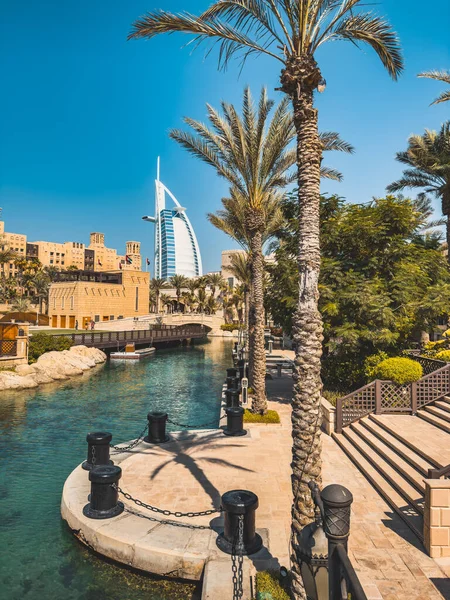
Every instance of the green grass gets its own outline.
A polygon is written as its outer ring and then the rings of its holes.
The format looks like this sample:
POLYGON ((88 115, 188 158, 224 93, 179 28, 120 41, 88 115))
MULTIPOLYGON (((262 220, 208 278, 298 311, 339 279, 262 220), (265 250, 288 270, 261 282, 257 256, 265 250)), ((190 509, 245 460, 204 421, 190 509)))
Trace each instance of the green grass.
POLYGON ((289 600, 290 598, 289 594, 280 585, 279 573, 276 571, 260 571, 256 575, 257 600, 289 600))
POLYGON ((244 423, 280 423, 280 418, 278 413, 274 410, 269 410, 263 415, 253 413, 249 410, 245 408, 244 417, 244 423))

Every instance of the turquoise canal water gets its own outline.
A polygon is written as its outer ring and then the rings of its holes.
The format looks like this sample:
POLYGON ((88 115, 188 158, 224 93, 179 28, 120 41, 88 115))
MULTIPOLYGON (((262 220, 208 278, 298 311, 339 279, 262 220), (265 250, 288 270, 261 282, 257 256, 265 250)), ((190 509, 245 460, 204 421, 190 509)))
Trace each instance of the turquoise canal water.
POLYGON ((105 562, 78 543, 61 520, 59 511, 62 487, 67 476, 86 456, 86 432, 98 430, 111 431, 115 444, 136 437, 145 426, 147 413, 150 409, 167 411, 174 420, 183 423, 205 423, 219 418, 221 389, 226 367, 230 366, 231 343, 217 339, 209 343, 182 348, 158 351, 154 357, 135 364, 108 364, 69 382, 44 386, 33 392, 0 393, 0 599, 5 600, 192 600, 199 597, 195 585, 155 580, 105 562))

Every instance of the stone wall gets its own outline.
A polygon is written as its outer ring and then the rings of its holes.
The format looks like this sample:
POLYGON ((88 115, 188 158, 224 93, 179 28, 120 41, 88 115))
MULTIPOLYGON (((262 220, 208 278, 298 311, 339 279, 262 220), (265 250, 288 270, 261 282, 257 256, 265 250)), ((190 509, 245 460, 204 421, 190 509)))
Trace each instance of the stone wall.
POLYGON ((321 402, 322 416, 322 429, 327 435, 331 435, 335 431, 336 417, 336 408, 328 401, 323 397, 321 402))
POLYGON ((424 544, 429 555, 433 558, 450 557, 450 479, 428 479, 424 481, 425 485, 424 535, 424 544))

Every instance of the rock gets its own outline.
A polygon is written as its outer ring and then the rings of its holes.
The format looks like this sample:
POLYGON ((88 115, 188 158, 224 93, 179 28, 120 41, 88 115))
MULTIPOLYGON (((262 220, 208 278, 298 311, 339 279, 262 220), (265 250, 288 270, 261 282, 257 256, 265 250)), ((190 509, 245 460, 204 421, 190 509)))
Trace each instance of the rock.
POLYGON ((18 365, 15 370, 15 371, 18 375, 23 376, 33 375, 35 371, 34 370, 32 365, 22 364, 23 365, 18 365))
POLYGON ((106 361, 106 354, 95 348, 89 348, 82 346, 76 346, 69 350, 61 351, 53 351, 43 354, 33 365, 19 365, 15 372, 11 371, 0 372, 0 391, 9 389, 14 390, 32 388, 37 387, 38 384, 50 383, 56 380, 65 380, 72 376, 79 375, 88 370, 106 361))
POLYGON ((38 386, 37 382, 30 376, 21 376, 13 372, 6 371, 4 372, 0 372, 0 390, 10 390, 27 389, 34 388, 38 386))

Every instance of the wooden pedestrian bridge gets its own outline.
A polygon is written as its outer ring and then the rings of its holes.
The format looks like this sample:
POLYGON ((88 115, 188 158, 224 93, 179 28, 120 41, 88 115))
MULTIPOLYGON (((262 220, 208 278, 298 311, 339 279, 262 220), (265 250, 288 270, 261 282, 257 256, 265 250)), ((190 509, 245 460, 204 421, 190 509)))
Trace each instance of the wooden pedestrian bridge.
POLYGON ((144 329, 136 329, 128 331, 97 331, 83 332, 71 334, 59 334, 63 337, 66 337, 72 340, 75 345, 83 345, 89 347, 95 347, 103 350, 114 349, 125 346, 127 343, 134 342, 136 346, 143 345, 151 345, 170 342, 182 342, 186 340, 199 339, 204 338, 207 334, 207 329, 200 324, 178 325, 151 325, 144 329))

